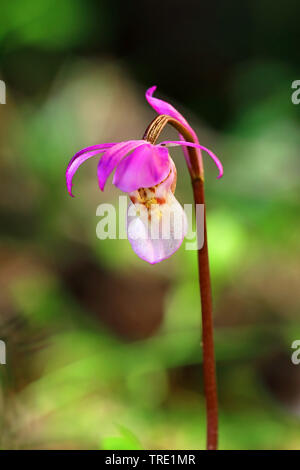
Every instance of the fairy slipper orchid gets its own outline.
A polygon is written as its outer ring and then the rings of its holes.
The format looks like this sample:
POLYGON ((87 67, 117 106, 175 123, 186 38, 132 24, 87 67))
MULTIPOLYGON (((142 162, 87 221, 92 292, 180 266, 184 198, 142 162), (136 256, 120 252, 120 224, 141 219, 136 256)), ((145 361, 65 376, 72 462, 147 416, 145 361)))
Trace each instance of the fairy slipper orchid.
POLYGON ((185 214, 183 209, 174 196, 176 184, 176 168, 167 147, 179 145, 198 148, 206 150, 216 163, 219 169, 219 178, 222 174, 222 168, 221 164, 215 155, 203 146, 185 141, 165 141, 155 145, 143 140, 131 140, 118 143, 106 143, 85 148, 74 155, 67 168, 66 179, 68 192, 72 196, 72 180, 75 173, 81 164, 90 158, 101 155, 98 165, 98 179, 99 187, 103 191, 107 180, 114 170, 113 184, 122 191, 128 193, 131 201, 128 211, 127 229, 128 237, 133 249, 138 256, 149 263, 154 264, 171 256, 180 246, 187 232, 187 223, 185 214))
MULTIPOLYGON (((181 145, 183 149, 191 179, 195 204, 205 204, 204 177, 201 150, 205 151, 214 161, 219 171, 218 178, 223 174, 222 164, 212 152, 200 144, 196 134, 182 115, 170 104, 153 96, 156 86, 146 91, 146 98, 158 115, 148 127, 143 140, 132 140, 116 143, 104 143, 83 149, 74 155, 66 169, 66 180, 68 192, 72 196, 72 179, 80 165, 90 158, 101 156, 98 165, 98 177, 99 187, 103 191, 108 178, 114 171, 113 184, 121 190, 129 195, 130 200, 127 219, 127 232, 132 248, 139 257, 152 264, 157 263, 171 256, 180 246, 187 231, 187 223, 184 210, 174 196, 177 176, 175 165, 169 153, 169 147, 181 145), (178 132, 180 140, 155 143, 166 124, 172 125, 178 132)), ((207 428, 207 449, 216 449, 218 441, 218 407, 214 353, 211 284, 209 270, 208 248, 206 226, 206 210, 204 210, 204 221, 203 225, 204 239, 203 245, 198 248, 199 283, 201 300, 204 385, 206 400, 207 428)), ((199 240, 199 231, 197 223, 197 236, 199 240)))

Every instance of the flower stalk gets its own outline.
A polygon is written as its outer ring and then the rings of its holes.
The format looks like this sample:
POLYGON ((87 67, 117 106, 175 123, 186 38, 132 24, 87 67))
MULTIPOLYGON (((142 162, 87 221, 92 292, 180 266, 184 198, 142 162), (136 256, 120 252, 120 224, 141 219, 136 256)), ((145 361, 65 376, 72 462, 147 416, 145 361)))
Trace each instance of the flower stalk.
MULTIPOLYGON (((202 334, 204 387, 206 403, 207 435, 207 450, 213 450, 217 449, 218 441, 218 408, 215 361, 213 330, 212 305, 212 296, 209 263, 207 238, 205 196, 204 189, 204 173, 202 163, 198 156, 197 149, 192 147, 187 147, 188 157, 187 162, 192 184, 195 208, 197 204, 204 204, 204 242, 202 248, 198 249, 199 287, 200 291, 202 318, 202 334)), ((158 115, 150 124, 146 130, 143 139, 153 144, 155 144, 160 134, 166 125, 169 124, 176 129, 183 138, 188 142, 197 143, 192 133, 180 122, 176 119, 167 115, 158 115)), ((197 237, 199 236, 197 224, 196 223, 197 237)))

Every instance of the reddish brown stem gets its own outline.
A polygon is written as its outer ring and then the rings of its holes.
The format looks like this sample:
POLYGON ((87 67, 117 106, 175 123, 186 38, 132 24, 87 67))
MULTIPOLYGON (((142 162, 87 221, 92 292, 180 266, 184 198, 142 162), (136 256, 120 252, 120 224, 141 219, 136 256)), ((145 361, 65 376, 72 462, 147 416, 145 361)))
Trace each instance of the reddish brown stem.
MULTIPOLYGON (((201 249, 198 249, 198 263, 202 318, 203 363, 204 381, 206 402, 207 424, 207 449, 212 450, 217 449, 218 441, 218 403, 217 396, 216 373, 214 347, 213 330, 212 305, 212 297, 210 276, 206 224, 206 209, 204 205, 204 243, 201 249)), ((204 183, 202 179, 192 181, 195 204, 201 204, 205 204, 204 187, 204 183)))
MULTIPOLYGON (((213 332, 212 303, 212 297, 209 264, 207 239, 205 197, 204 190, 204 180, 200 167, 196 148, 187 147, 189 154, 189 169, 192 185, 195 205, 200 204, 204 204, 204 242, 202 248, 198 249, 198 259, 199 281, 202 317, 203 366, 205 395, 206 399, 207 433, 207 450, 213 450, 217 449, 218 441, 218 409, 215 362, 213 332)), ((195 142, 193 135, 178 121, 166 115, 160 115, 150 124, 145 133, 144 138, 154 144, 167 123, 176 128, 186 141, 195 142)), ((199 236, 197 227, 197 238, 199 236)))

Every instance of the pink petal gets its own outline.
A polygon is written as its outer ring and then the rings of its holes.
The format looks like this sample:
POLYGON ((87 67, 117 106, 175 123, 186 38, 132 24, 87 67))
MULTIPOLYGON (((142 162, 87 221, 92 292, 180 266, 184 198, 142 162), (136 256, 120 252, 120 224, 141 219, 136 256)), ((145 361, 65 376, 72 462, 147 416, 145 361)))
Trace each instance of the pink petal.
POLYGON ((167 203, 158 206, 157 210, 160 211, 157 216, 154 208, 151 213, 152 214, 150 222, 148 216, 148 212, 142 204, 130 204, 128 208, 127 227, 127 231, 128 239, 135 253, 142 259, 151 264, 155 264, 168 258, 179 249, 187 232, 187 222, 186 215, 182 207, 170 191, 168 195, 167 203), (137 215, 135 208, 140 211, 137 215))
MULTIPOLYGON (((153 86, 146 91, 146 98, 148 102, 152 107, 158 114, 165 114, 172 117, 182 123, 190 132, 194 138, 195 142, 199 143, 198 137, 195 132, 182 115, 170 104, 164 101, 157 98, 153 97, 153 93, 155 92, 157 87, 153 86)), ((186 159, 188 166, 190 167, 189 155, 186 148, 183 148, 184 155, 186 159)), ((198 153, 199 165, 202 170, 202 162, 201 153, 199 149, 198 153)), ((179 135, 181 140, 185 140, 180 134, 179 135)))
POLYGON ((113 180, 113 184, 123 191, 126 192, 131 192, 137 189, 154 186, 164 180, 168 175, 170 171, 170 160, 168 150, 165 148, 152 145, 144 142, 145 144, 136 149, 128 156, 121 161, 117 167, 113 180))
POLYGON ((212 158, 216 165, 219 171, 219 174, 217 178, 221 178, 223 175, 223 167, 221 162, 215 154, 210 150, 203 146, 202 145, 190 142, 182 141, 164 141, 159 144, 160 145, 164 145, 168 146, 168 144, 172 144, 185 146, 202 149, 203 150, 212 158))
POLYGON ((153 109, 159 114, 164 114, 172 117, 176 119, 180 122, 186 127, 192 131, 192 130, 185 118, 170 104, 160 99, 153 97, 153 93, 155 92, 157 87, 153 86, 146 91, 146 95, 145 95, 148 102, 153 109))
POLYGON ((145 144, 145 141, 141 140, 133 140, 131 141, 126 141, 116 144, 105 152, 102 158, 99 162, 98 167, 98 180, 100 189, 103 191, 105 185, 108 178, 115 168, 123 158, 132 150, 137 147, 145 144))
POLYGON ((72 185, 73 187, 72 181, 73 177, 80 165, 88 159, 105 151, 106 149, 115 145, 115 143, 106 143, 104 144, 96 145, 85 148, 76 153, 72 158, 69 163, 66 172, 66 180, 67 188, 69 193, 73 198, 72 189, 72 185))

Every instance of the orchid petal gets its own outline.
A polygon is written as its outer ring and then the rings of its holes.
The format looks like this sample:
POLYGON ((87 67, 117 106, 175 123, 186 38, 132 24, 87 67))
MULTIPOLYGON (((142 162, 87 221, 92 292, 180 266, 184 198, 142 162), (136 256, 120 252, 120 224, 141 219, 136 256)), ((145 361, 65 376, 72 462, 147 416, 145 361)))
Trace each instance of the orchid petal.
POLYGON ((174 118, 180 122, 186 127, 190 130, 192 130, 185 118, 170 104, 160 99, 153 97, 153 93, 156 91, 157 87, 153 86, 146 91, 146 95, 145 95, 148 102, 153 109, 159 114, 164 114, 170 116, 174 118))
POLYGON ((163 181, 168 175, 170 171, 170 160, 167 148, 152 145, 148 143, 144 143, 144 145, 137 148, 128 156, 120 162, 116 169, 113 180, 113 184, 123 191, 126 192, 131 192, 140 188, 145 188, 154 186, 163 181))
MULTIPOLYGON (((193 129, 188 123, 184 117, 170 104, 160 99, 153 97, 153 93, 155 92, 157 87, 153 86, 146 91, 146 98, 151 107, 159 114, 165 114, 172 117, 177 120, 187 128, 190 132, 194 138, 195 142, 199 143, 197 135, 193 129)), ((183 148, 183 152, 187 163, 189 167, 191 166, 188 153, 186 148, 183 148)), ((197 153, 200 168, 202 169, 202 161, 200 149, 197 153)), ((184 137, 179 133, 180 139, 184 141, 184 137)))
POLYGON ((130 204, 128 208, 127 225, 127 231, 128 239, 134 252, 142 259, 151 264, 155 264, 168 258, 179 249, 187 232, 187 222, 186 215, 182 207, 176 199, 171 191, 169 191, 166 203, 158 206, 154 204, 151 213, 151 217, 149 221, 149 213, 143 204, 130 204))
POLYGON ((105 152, 103 156, 99 162, 97 172, 98 170, 98 180, 100 189, 103 191, 105 185, 108 178, 115 168, 126 155, 135 148, 145 144, 145 141, 141 140, 133 140, 131 141, 126 141, 116 144, 105 152))
POLYGON ((71 196, 74 197, 72 193, 72 185, 73 187, 72 181, 73 177, 80 165, 90 158, 94 156, 104 152, 106 149, 115 145, 115 143, 104 143, 106 144, 101 144, 88 147, 81 150, 74 155, 70 161, 66 170, 66 182, 68 191, 71 196))
POLYGON ((217 178, 221 178, 223 175, 223 167, 221 162, 215 154, 210 150, 203 146, 199 144, 190 142, 182 141, 164 141, 159 144, 159 145, 166 146, 171 146, 168 144, 171 144, 191 147, 200 149, 205 151, 212 158, 216 165, 219 171, 219 174, 217 178))

